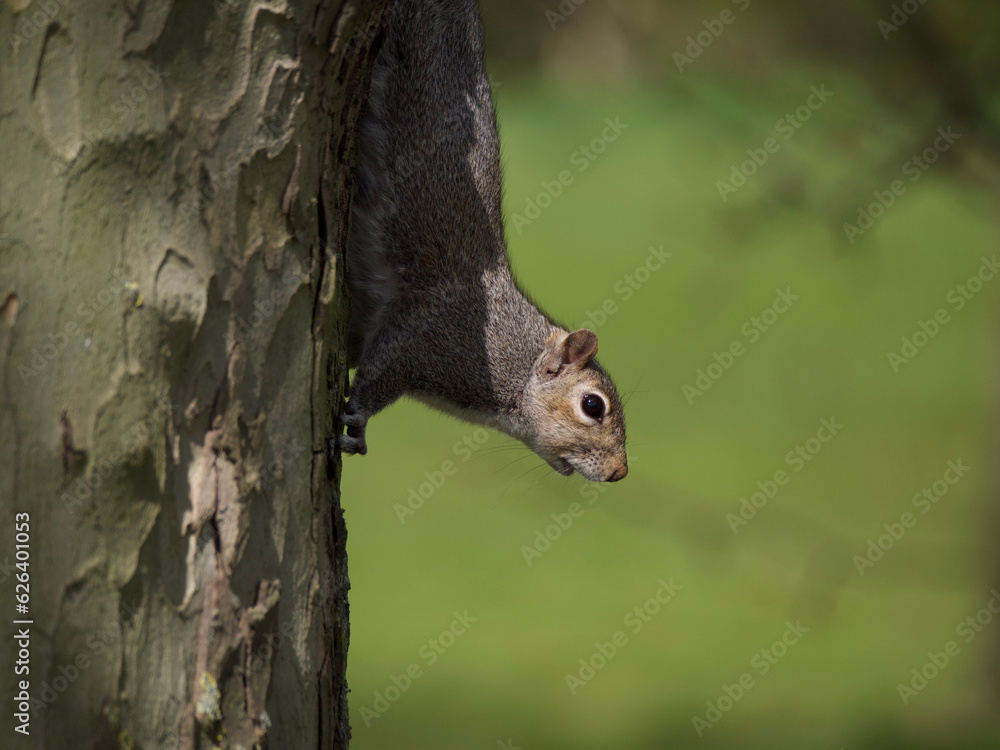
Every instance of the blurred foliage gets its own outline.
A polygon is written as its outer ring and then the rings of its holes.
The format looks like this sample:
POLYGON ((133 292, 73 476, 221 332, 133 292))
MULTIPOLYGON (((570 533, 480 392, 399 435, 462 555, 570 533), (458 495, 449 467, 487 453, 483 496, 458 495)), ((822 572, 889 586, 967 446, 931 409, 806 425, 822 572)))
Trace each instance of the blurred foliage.
POLYGON ((501 748, 599 750, 755 748, 977 750, 1000 746, 996 683, 1000 616, 966 642, 957 628, 987 605, 998 582, 996 418, 1000 404, 1000 276, 959 305, 948 298, 1000 250, 995 147, 997 7, 986 3, 929 1, 885 41, 875 23, 892 14, 891 3, 751 3, 691 65, 679 72, 671 56, 732 3, 585 2, 552 31, 544 11, 558 6, 517 1, 484 6, 504 151, 508 242, 522 284, 564 323, 598 331, 601 359, 627 396, 631 472, 623 483, 600 486, 555 475, 523 447, 404 400, 369 424, 369 456, 345 459, 343 488, 350 538, 352 639, 349 660, 354 747, 360 750, 501 748), (949 126, 962 136, 913 182, 903 166, 949 126), (770 137, 781 146, 723 201, 718 185, 770 137), (925 514, 913 500, 959 459, 972 468, 925 514), (903 366, 888 360, 941 308, 950 320, 903 366), (960 651, 905 704, 898 691, 951 641, 960 651), (574 693, 565 682, 619 631, 628 641, 574 693), (747 349, 697 398, 684 394, 736 339, 747 349), (683 588, 636 632, 627 617, 657 593, 662 578, 683 588), (806 104, 814 85, 834 94, 786 139, 774 125, 806 104), (791 477, 744 525, 732 521, 748 498, 782 470, 791 477), (700 738, 694 725, 748 673, 754 682, 700 738), (845 426, 798 470, 788 453, 809 444, 826 418, 845 426), (868 568, 856 562, 909 511, 917 521, 868 568), (761 675, 760 655, 799 620, 809 631, 761 675), (538 557, 524 555, 574 504, 583 510, 538 557), (800 298, 775 320, 762 316, 781 289, 800 298), (844 229, 861 211, 880 214, 853 243, 844 229), (880 212, 870 206, 897 179, 907 188, 880 212), (454 637, 441 635, 465 612, 478 620, 454 637), (653 270, 651 247, 671 256, 653 270))
POLYGON ((764 3, 757 0, 582 0, 487 0, 482 3, 491 60, 508 75, 531 75, 557 72, 566 78, 615 80, 677 88, 692 84, 678 70, 672 55, 728 10, 736 19, 725 25, 724 38, 696 66, 702 75, 730 75, 751 83, 766 82, 791 63, 831 65, 863 74, 880 93, 907 109, 918 103, 946 106, 962 116, 997 115, 995 98, 1000 88, 1000 6, 990 0, 871 2, 863 0, 818 0, 806 4, 787 0, 764 3))
POLYGON ((851 78, 880 111, 849 124, 841 136, 861 141, 871 132, 886 127, 881 112, 908 123, 907 133, 896 133, 898 147, 881 162, 870 163, 868 173, 883 175, 944 123, 951 125, 990 156, 990 163, 968 164, 968 177, 997 185, 1000 140, 1000 5, 992 0, 869 2, 862 0, 820 0, 816 2, 721 0, 714 2, 651 0, 517 1, 487 2, 483 3, 490 63, 497 78, 507 82, 544 77, 559 87, 585 95, 596 88, 645 88, 702 97, 705 83, 723 81, 751 95, 773 91, 776 83, 807 70, 851 78), (678 57, 707 33, 712 39, 690 63, 678 65, 678 57), (717 36, 710 32, 725 12, 731 19, 717 36))

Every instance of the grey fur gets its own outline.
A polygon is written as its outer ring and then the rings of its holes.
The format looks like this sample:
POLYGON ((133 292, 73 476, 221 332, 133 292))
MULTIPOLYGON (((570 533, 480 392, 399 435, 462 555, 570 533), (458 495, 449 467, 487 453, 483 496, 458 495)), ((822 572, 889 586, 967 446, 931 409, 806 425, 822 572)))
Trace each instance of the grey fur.
POLYGON ((344 452, 366 453, 365 426, 369 418, 405 394, 471 421, 492 425, 524 441, 564 474, 586 465, 588 478, 621 478, 626 471, 621 402, 611 380, 590 357, 567 368, 556 386, 538 381, 543 354, 563 358, 567 331, 544 315, 518 288, 508 264, 501 210, 502 181, 496 120, 483 57, 483 33, 475 0, 398 0, 389 11, 384 40, 373 74, 366 112, 361 124, 347 276, 352 304, 347 351, 351 366, 357 366, 346 413, 340 418, 349 428, 336 442, 344 452), (609 399, 608 429, 614 426, 615 441, 600 448, 604 459, 595 458, 595 446, 554 447, 542 441, 539 420, 563 418, 539 412, 538 387, 568 391, 585 373, 609 399))

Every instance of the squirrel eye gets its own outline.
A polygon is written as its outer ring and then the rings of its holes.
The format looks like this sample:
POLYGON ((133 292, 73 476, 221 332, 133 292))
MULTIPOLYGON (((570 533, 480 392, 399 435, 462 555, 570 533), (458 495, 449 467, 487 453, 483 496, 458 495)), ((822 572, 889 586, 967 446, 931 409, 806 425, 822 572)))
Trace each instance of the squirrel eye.
POLYGON ((605 405, 603 399, 593 394, 586 394, 582 399, 581 404, 581 408, 586 415, 596 420, 602 419, 604 413, 605 405))

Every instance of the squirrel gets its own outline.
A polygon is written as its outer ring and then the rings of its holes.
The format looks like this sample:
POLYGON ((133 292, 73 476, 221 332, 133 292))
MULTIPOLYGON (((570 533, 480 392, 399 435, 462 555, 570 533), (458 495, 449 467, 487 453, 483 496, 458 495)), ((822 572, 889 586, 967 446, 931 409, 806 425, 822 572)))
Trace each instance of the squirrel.
POLYGON ((389 10, 359 131, 346 277, 351 302, 347 342, 348 365, 356 369, 345 410, 337 419, 347 428, 334 442, 344 454, 366 454, 365 428, 370 418, 405 394, 466 421, 493 427, 523 442, 560 474, 568 476, 575 470, 590 481, 619 481, 628 473, 623 405, 612 379, 594 358, 599 344, 595 332, 585 329, 570 331, 550 319, 518 287, 508 261, 501 208, 502 183, 499 140, 490 84, 485 69, 482 25, 476 0, 397 0, 389 10))

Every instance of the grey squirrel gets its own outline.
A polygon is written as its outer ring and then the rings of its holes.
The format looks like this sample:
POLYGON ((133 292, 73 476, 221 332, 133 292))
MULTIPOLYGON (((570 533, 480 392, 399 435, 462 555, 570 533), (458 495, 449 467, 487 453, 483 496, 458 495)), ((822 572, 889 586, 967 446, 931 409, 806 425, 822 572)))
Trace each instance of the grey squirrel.
POLYGON ((481 20, 476 0, 398 0, 390 8, 360 130, 346 275, 351 301, 347 348, 349 365, 357 368, 344 414, 338 418, 348 429, 334 441, 343 453, 367 453, 365 429, 368 419, 405 394, 457 417, 501 430, 526 444, 561 475, 578 472, 591 481, 618 481, 628 473, 623 406, 614 383, 593 357, 599 344, 595 332, 585 329, 570 332, 547 317, 519 289, 508 263, 501 210, 500 148, 489 80, 485 71, 481 20))

